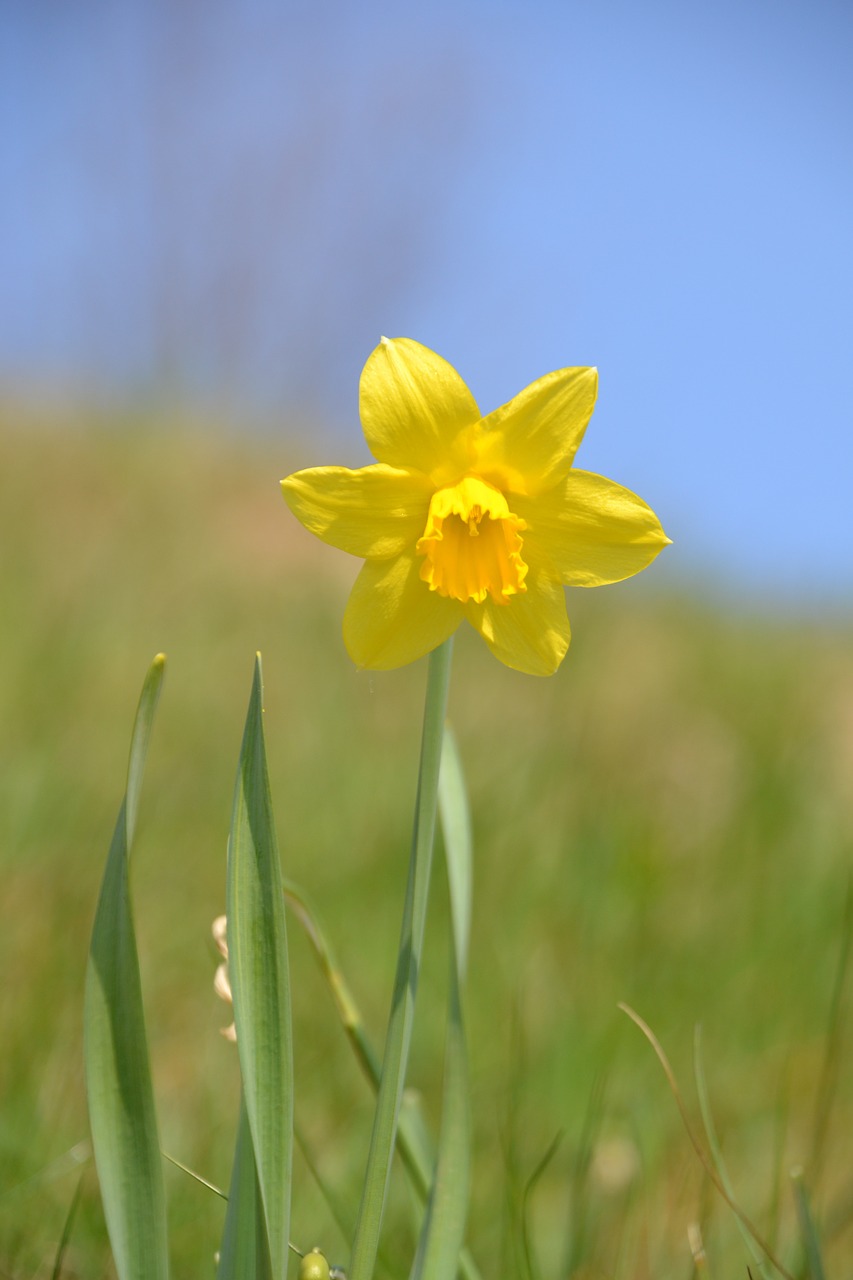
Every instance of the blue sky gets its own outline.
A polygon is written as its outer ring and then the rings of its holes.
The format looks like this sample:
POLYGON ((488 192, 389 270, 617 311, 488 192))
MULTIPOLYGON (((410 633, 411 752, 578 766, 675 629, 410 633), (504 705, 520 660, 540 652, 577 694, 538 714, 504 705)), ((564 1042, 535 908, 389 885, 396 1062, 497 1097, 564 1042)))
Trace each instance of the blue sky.
POLYGON ((0 386, 210 403, 236 423, 311 421, 304 461, 364 462, 356 411, 357 373, 380 333, 416 337, 455 363, 486 412, 541 374, 566 364, 598 364, 601 398, 578 462, 633 487, 655 506, 676 543, 666 573, 687 578, 701 569, 718 584, 762 597, 847 603, 853 582, 851 316, 853 292, 853 9, 837 0, 718 3, 437 3, 416 8, 387 3, 129 0, 61 6, 37 0, 0 14, 0 107, 4 200, 0 215, 0 386))

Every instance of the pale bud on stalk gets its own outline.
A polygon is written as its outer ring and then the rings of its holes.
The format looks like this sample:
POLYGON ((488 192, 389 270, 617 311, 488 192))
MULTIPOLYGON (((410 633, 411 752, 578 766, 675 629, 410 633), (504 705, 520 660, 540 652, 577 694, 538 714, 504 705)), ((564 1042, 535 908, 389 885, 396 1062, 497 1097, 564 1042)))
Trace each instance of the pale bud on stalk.
MULTIPOLYGON (((214 979, 214 990, 217 996, 228 1004, 233 1006, 233 1001, 228 972, 227 919, 225 915, 221 915, 214 920, 212 926, 212 933, 217 947, 223 957, 223 961, 217 968, 214 979)), ((236 1028, 233 1021, 229 1026, 221 1029, 221 1034, 226 1038, 232 1041, 236 1041, 236 1028)))

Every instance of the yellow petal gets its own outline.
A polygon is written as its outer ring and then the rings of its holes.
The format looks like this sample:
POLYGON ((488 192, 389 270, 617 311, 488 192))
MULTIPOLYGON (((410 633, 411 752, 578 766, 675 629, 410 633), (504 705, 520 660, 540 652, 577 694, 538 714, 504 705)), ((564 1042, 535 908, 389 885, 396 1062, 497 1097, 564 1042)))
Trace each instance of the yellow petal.
POLYGON ((620 581, 646 568, 669 542, 656 515, 644 501, 627 489, 599 475, 573 469, 563 482, 553 490, 534 499, 520 497, 513 500, 517 511, 527 523, 524 546, 531 554, 543 556, 556 570, 566 585, 590 587, 620 581))
POLYGON ((393 340, 384 339, 367 360, 360 381, 360 414, 366 440, 376 460, 395 467, 415 469, 431 475, 437 487, 455 480, 466 469, 469 459, 467 437, 480 418, 479 409, 467 386, 454 368, 439 356, 419 343, 404 338, 393 340))
POLYGON ((484 638, 495 656, 507 666, 531 675, 546 676, 554 673, 568 650, 570 639, 570 628, 566 610, 564 588, 539 566, 532 565, 526 581, 527 593, 512 596, 505 605, 496 604, 490 597, 481 604, 471 602, 464 606, 466 617, 484 638))
POLYGON ((283 494, 292 512, 309 531, 333 546, 360 557, 389 558, 414 545, 423 532, 433 488, 428 478, 420 473, 400 470, 380 464, 353 471, 342 467, 321 467, 298 472, 281 481, 283 494))
POLYGON ((409 553, 389 561, 368 560, 356 580, 346 608, 343 625, 344 640, 349 653, 359 667, 385 670, 405 665, 433 650, 453 633, 463 618, 463 607, 459 602, 433 593, 420 577, 421 557, 409 553))
POLYGON ((483 419, 477 442, 477 457, 473 469, 500 488, 524 494, 535 494, 558 483, 569 469, 593 411, 597 393, 597 370, 593 368, 568 368, 549 374, 530 385, 512 400, 483 419))

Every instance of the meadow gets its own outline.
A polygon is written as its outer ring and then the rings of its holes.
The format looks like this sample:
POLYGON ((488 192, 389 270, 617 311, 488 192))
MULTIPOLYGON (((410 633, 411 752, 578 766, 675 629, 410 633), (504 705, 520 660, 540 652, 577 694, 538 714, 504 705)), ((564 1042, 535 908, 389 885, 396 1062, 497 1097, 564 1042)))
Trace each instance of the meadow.
MULTIPOLYGON (((538 681, 501 667, 471 631, 458 637, 449 702, 473 808, 476 880, 467 1006, 474 1094, 474 1182, 468 1241, 485 1277, 630 1280, 759 1275, 736 1224, 693 1151, 665 1076, 648 1043, 617 1005, 626 1001, 649 1023, 667 1050, 698 1133, 693 1030, 701 1023, 703 1067, 717 1132, 738 1201, 798 1277, 807 1275, 789 1169, 801 1165, 829 1277, 853 1273, 853 1035, 843 956, 851 933, 849 888, 853 803, 853 623, 757 607, 696 581, 663 592, 652 570, 625 585, 569 595, 573 648, 556 677, 538 681), (707 1257, 692 1255, 687 1230, 698 1223, 707 1257)), ((95 1280, 114 1274, 87 1139, 81 1024, 86 955, 100 878, 123 789, 130 727, 142 678, 157 651, 169 657, 133 858, 133 888, 154 1079, 164 1151, 220 1187, 228 1185, 239 1092, 235 1048, 219 1034, 230 1012, 214 995, 213 919, 224 911, 225 850, 237 758, 256 649, 264 653, 266 738, 284 873, 310 894, 377 1046, 384 1035, 405 880, 425 675, 423 662, 392 673, 356 672, 340 641, 340 618, 356 562, 313 541, 284 508, 278 478, 318 458, 294 436, 239 441, 183 423, 62 424, 7 410, 0 433, 0 551, 4 602, 0 642, 0 978, 0 1277, 48 1277, 79 1178, 83 1187, 61 1275, 95 1280)), ((307 941, 290 920, 299 1153, 291 1231, 297 1245, 346 1259, 344 1224, 356 1211, 373 1105, 307 941)), ((443 1050, 447 918, 438 860, 409 1080, 434 1122, 443 1050)), ((171 1164, 166 1168, 174 1275, 212 1277, 225 1206, 215 1193, 171 1164)), ((380 1274, 401 1275, 414 1240, 411 1205, 401 1182, 393 1197, 380 1274)))

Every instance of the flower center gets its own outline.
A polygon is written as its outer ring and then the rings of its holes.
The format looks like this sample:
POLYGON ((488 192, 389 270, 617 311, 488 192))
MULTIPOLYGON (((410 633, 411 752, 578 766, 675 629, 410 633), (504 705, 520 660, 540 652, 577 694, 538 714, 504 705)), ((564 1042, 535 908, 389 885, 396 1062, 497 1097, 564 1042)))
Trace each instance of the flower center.
POLYGON ((527 523, 511 512, 504 496, 497 488, 475 476, 467 476, 456 485, 438 490, 432 497, 424 533, 416 545, 417 552, 425 558, 419 574, 434 592, 465 602, 472 600, 482 604, 488 594, 497 604, 508 604, 510 596, 527 591, 524 582, 528 568, 521 556, 523 543, 520 535, 527 523))

